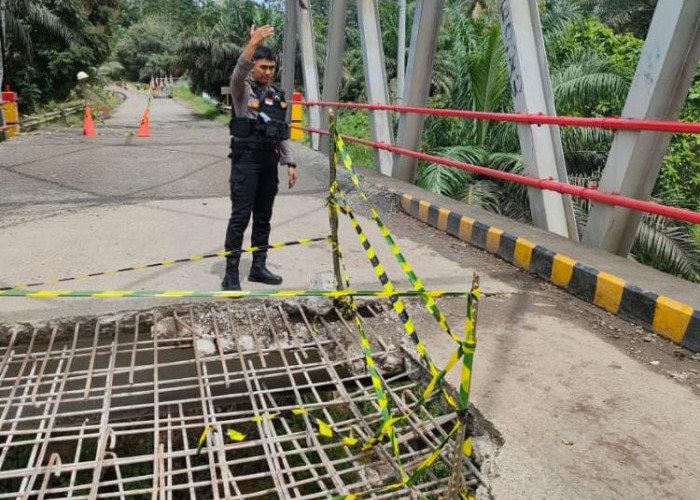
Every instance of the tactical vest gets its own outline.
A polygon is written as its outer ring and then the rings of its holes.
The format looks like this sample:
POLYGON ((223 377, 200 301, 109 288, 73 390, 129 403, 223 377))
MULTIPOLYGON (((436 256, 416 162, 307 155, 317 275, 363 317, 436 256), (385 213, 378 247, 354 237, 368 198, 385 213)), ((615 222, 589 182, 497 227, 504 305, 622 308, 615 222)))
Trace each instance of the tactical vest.
POLYGON ((229 127, 231 135, 237 139, 269 140, 273 142, 279 142, 288 139, 290 133, 289 126, 286 121, 287 105, 284 92, 273 86, 265 90, 255 83, 250 83, 252 90, 257 99, 252 99, 249 103, 250 109, 257 112, 256 118, 236 117, 235 112, 235 107, 232 107, 232 116, 229 127))

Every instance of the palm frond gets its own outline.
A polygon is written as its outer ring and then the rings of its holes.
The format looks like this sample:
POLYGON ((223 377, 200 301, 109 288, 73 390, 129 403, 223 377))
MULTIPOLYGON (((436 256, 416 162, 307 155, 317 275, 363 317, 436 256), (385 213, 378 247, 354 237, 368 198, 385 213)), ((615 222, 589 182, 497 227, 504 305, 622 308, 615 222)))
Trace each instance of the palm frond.
POLYGON ((417 185, 432 192, 454 198, 458 197, 471 177, 469 173, 464 171, 433 163, 428 163, 420 167, 418 176, 417 185))
POLYGON ((700 250, 691 237, 688 227, 657 215, 645 215, 639 227, 637 237, 631 255, 635 260, 648 265, 652 265, 658 269, 696 282, 700 281, 700 250))
POLYGON ((78 41, 79 37, 73 30, 68 27, 64 21, 53 13, 45 6, 37 3, 32 2, 28 4, 27 13, 27 20, 32 24, 68 42, 78 41))
POLYGON ((500 213, 501 191, 501 186, 496 182, 488 180, 479 180, 464 185, 459 197, 463 201, 471 205, 477 206, 493 213, 500 213))
POLYGON ((612 64, 593 52, 584 52, 570 55, 564 63, 553 71, 552 80, 557 108, 561 114, 574 114, 597 109, 601 102, 620 103, 624 102, 630 85, 630 78, 612 64))

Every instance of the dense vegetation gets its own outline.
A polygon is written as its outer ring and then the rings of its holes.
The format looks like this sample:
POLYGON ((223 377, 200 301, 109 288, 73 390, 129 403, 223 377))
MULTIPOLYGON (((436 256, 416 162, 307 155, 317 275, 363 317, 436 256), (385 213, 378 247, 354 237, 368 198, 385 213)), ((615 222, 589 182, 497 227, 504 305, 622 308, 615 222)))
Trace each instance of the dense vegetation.
MULTIPOLYGON (((249 25, 273 24, 278 29, 270 45, 281 52, 283 33, 283 0, 8 0, 6 79, 21 92, 25 110, 45 101, 65 99, 75 87, 76 71, 88 70, 95 81, 108 78, 147 81, 153 73, 163 72, 186 76, 192 91, 217 96, 245 43, 249 25)), ((540 6, 558 113, 574 116, 611 116, 620 115, 657 0, 540 0, 540 6)), ((493 0, 447 0, 430 98, 430 106, 491 111, 510 111, 512 107, 500 30, 493 0)), ((516 130, 514 125, 432 117, 427 120, 422 149, 446 156, 517 173, 522 169, 516 130)), ((418 179, 420 186, 529 223, 530 215, 526 190, 519 187, 431 164, 421 164, 418 179)), ((645 217, 631 257, 690 280, 700 281, 700 231, 664 218, 645 217)), ((662 203, 700 211, 700 137, 676 135, 667 154, 653 196, 662 203)), ((600 130, 564 128, 562 134, 571 182, 595 186, 605 163, 614 134, 600 130)), ((351 101, 364 99, 364 80, 354 1, 349 3, 341 99, 351 101)), ((396 86, 398 24, 396 0, 379 0, 387 73, 392 94, 396 86)), ((312 0, 319 69, 322 73, 329 11, 326 0, 312 0)), ((368 121, 366 112, 343 111, 339 120, 342 131, 367 137, 368 121)), ((696 78, 681 118, 700 122, 700 81, 696 78)), ((578 200, 576 207, 581 233, 585 227, 589 206, 578 200)), ((357 147, 352 151, 361 162, 371 163, 372 153, 357 147)), ((409 30, 415 1, 409 0, 409 30)), ((297 69, 297 84, 301 87, 301 71, 297 69)))

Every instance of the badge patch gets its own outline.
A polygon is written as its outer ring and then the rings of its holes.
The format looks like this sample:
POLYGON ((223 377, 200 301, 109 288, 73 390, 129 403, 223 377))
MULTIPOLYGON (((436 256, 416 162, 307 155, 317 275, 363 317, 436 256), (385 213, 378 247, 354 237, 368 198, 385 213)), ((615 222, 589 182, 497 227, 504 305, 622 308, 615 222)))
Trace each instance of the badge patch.
POLYGON ((251 98, 250 100, 249 98, 249 108, 252 109, 256 110, 259 109, 260 105, 260 103, 258 99, 251 98))
POLYGON ((266 99, 265 97, 265 104, 269 106, 272 106, 274 102, 274 101, 271 97, 267 97, 266 99))

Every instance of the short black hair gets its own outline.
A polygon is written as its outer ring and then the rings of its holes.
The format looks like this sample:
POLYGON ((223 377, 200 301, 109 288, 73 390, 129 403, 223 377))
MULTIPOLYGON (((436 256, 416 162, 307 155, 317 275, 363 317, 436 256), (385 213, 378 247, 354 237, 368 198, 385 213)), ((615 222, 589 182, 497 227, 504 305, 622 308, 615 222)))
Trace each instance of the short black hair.
POLYGON ((258 46, 255 50, 252 59, 253 62, 263 59, 268 60, 275 61, 275 55, 274 51, 270 48, 266 46, 258 46))

